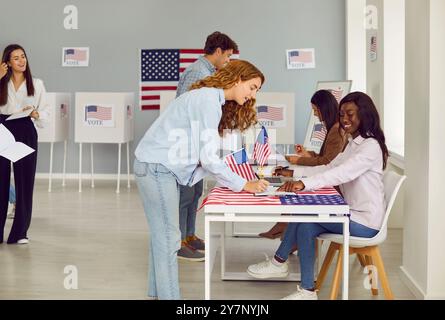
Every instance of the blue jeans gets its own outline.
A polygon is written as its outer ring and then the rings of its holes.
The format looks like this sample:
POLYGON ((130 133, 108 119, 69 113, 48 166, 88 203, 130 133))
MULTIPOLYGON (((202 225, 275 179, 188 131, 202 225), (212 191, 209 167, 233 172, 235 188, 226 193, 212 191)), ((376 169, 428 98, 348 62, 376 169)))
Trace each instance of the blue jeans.
POLYGON ((194 235, 195 233, 196 216, 198 205, 199 200, 203 192, 203 181, 201 180, 192 187, 180 185, 179 215, 179 221, 182 241, 186 239, 186 237, 194 235))
POLYGON ((10 184, 9 195, 9 203, 16 203, 16 198, 15 187, 11 185, 10 184))
MULTIPOLYGON (((300 260, 301 274, 301 287, 304 289, 312 289, 314 286, 315 245, 316 237, 323 233, 328 233, 343 234, 343 223, 289 223, 282 241, 275 255, 286 261, 294 244, 298 244, 298 255, 300 260)), ((378 232, 378 230, 372 229, 351 220, 349 226, 350 236, 370 238, 374 237, 378 232)))
POLYGON ((177 252, 180 248, 179 211, 179 188, 175 177, 167 168, 160 164, 156 164, 140 162, 136 159, 134 165, 134 171, 138 188, 150 230, 148 284, 148 296, 157 297, 162 300, 180 299, 178 273, 177 252))

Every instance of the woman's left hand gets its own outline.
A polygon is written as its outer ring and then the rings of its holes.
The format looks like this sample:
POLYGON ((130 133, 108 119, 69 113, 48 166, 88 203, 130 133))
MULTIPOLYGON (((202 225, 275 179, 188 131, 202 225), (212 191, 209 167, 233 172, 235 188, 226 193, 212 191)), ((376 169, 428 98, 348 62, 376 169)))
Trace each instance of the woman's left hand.
POLYGON ((36 120, 40 119, 39 118, 39 114, 37 110, 35 110, 31 112, 30 117, 36 120))
POLYGON ((298 181, 291 181, 287 182, 280 187, 277 191, 292 192, 296 192, 304 189, 305 187, 304 183, 300 180, 298 181))

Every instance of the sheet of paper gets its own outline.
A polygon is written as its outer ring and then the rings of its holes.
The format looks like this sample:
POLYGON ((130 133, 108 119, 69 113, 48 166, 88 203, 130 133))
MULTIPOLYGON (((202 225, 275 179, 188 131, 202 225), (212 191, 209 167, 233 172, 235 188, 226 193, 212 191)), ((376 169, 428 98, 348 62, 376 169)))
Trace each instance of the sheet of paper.
POLYGON ((14 143, 15 143, 15 139, 11 132, 2 124, 0 124, 0 151, 1 151, 7 148, 14 143))
POLYGON ((8 159, 13 162, 15 162, 35 151, 35 150, 24 144, 20 142, 16 142, 14 137, 10 131, 2 124, 0 124, 0 155, 8 159))
POLYGON ((20 142, 16 142, 13 144, 8 148, 4 150, 0 151, 0 156, 2 156, 8 159, 13 162, 15 162, 30 154, 35 151, 35 150, 31 148, 25 144, 20 142))
POLYGON ((277 191, 279 187, 272 186, 268 186, 268 187, 266 190, 266 191, 259 193, 255 193, 255 196, 279 196, 292 195, 296 195, 296 193, 291 192, 277 191))
POLYGON ((6 119, 6 121, 18 119, 27 117, 31 114, 34 109, 30 109, 22 112, 16 113, 15 113, 10 116, 6 119))

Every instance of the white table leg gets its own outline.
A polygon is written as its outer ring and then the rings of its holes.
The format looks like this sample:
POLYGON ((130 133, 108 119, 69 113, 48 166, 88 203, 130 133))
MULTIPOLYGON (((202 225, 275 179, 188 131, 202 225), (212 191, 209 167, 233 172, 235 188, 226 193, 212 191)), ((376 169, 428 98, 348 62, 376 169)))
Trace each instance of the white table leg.
POLYGON ((226 228, 227 222, 223 222, 224 224, 224 232, 221 233, 220 243, 221 257, 221 279, 225 279, 226 273, 225 249, 226 243, 226 234, 225 230, 226 228))
POLYGON ((92 142, 90 146, 91 166, 91 188, 93 188, 95 187, 94 180, 94 155, 93 148, 93 144, 92 142))
POLYGON ((344 245, 343 249, 343 284, 342 299, 344 300, 348 300, 349 278, 349 219, 350 218, 346 219, 343 225, 343 233, 344 237, 343 241, 344 245))
POLYGON ((51 192, 52 188, 52 181, 53 163, 53 156, 54 146, 54 142, 51 142, 50 149, 50 157, 49 174, 49 181, 48 192, 51 192))
POLYGON ((67 140, 65 140, 64 143, 64 148, 63 165, 63 171, 62 186, 65 186, 66 184, 65 179, 66 181, 66 166, 67 150, 67 140))
POLYGON ((122 145, 120 142, 118 145, 118 165, 117 182, 117 186, 116 193, 120 193, 120 182, 121 164, 121 151, 122 145))
POLYGON ((205 300, 210 300, 211 294, 211 286, 210 284, 211 280, 210 265, 211 261, 210 260, 211 254, 210 249, 211 245, 210 240, 211 242, 210 231, 210 222, 207 216, 205 216, 205 300))
POLYGON ((82 143, 79 143, 79 192, 82 192, 82 143))
POLYGON ((127 142, 127 188, 130 188, 130 164, 129 147, 129 142, 127 142))

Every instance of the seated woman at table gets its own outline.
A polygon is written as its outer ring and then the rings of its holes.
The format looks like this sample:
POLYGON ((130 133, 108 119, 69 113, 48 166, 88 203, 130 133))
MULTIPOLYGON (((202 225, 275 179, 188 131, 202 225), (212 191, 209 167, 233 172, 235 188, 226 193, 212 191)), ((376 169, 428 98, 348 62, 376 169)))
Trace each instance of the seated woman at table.
MULTIPOLYGON (((295 176, 305 175, 309 177, 286 183, 279 189, 294 192, 301 190, 312 190, 335 185, 339 186, 343 196, 350 208, 350 236, 371 238, 377 234, 384 219, 385 205, 383 179, 383 171, 386 167, 388 152, 383 131, 380 126, 379 114, 371 98, 362 92, 355 92, 346 96, 340 103, 340 110, 339 115, 341 127, 351 136, 345 150, 340 154, 328 165, 304 168, 301 172, 295 171, 295 176)), ((317 294, 314 289, 314 269, 316 237, 323 233, 331 233, 342 234, 343 228, 342 223, 290 223, 286 231, 284 238, 273 259, 249 266, 247 272, 253 277, 263 279, 277 277, 285 277, 289 274, 287 261, 291 247, 297 243, 301 269, 301 287, 297 286, 297 291, 284 298, 297 300, 308 299, 313 300, 317 299, 317 294)))
MULTIPOLYGON (((311 103, 314 114, 323 124, 327 131, 326 137, 318 154, 312 151, 308 151, 301 145, 295 145, 295 151, 297 155, 293 156, 286 156, 286 159, 292 164, 307 166, 316 166, 329 164, 344 148, 347 141, 343 129, 340 128, 338 121, 338 103, 334 96, 327 90, 319 90, 311 97, 311 103)), ((276 223, 269 231, 258 234, 259 236, 271 239, 281 237, 287 227, 287 223, 276 223)), ((292 176, 292 171, 283 169, 279 167, 275 171, 274 175, 292 176)))

